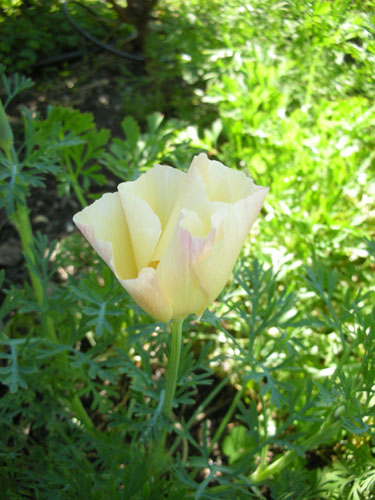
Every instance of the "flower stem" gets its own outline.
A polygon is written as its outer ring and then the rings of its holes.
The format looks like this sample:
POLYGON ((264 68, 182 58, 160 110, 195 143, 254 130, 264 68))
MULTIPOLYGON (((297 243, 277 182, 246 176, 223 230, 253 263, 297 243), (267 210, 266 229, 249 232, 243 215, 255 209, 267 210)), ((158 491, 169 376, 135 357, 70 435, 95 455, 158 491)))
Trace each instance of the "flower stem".
POLYGON ((176 386, 179 366, 182 338, 182 329, 183 319, 175 319, 171 321, 171 334, 172 338, 171 351, 171 355, 168 363, 165 395, 162 408, 164 415, 169 416, 171 413, 176 386))
POLYGON ((279 473, 285 468, 298 456, 295 450, 288 450, 285 454, 277 459, 271 464, 264 468, 259 468, 259 466, 249 478, 256 483, 262 482, 277 473, 279 473))
MULTIPOLYGON (((35 258, 32 247, 34 239, 30 219, 29 211, 25 197, 16 204, 16 211, 11 215, 11 219, 15 226, 19 234, 21 241, 24 254, 28 257, 31 264, 27 266, 31 282, 37 302, 42 308, 41 319, 46 338, 57 345, 58 337, 56 331, 54 322, 50 314, 44 310, 45 292, 41 279, 32 267, 35 262, 35 258)), ((77 418, 82 422, 90 433, 95 434, 95 429, 94 425, 86 411, 78 395, 74 393, 70 405, 77 418)), ((57 363, 61 371, 68 373, 70 369, 68 359, 65 353, 61 353, 57 358, 57 363)), ((10 152, 8 152, 8 159, 12 160, 10 152)))
POLYGON ((66 153, 64 156, 64 158, 68 173, 69 174, 73 189, 78 200, 83 208, 87 207, 87 203, 82 190, 77 180, 77 177, 73 170, 69 157, 66 153))
POLYGON ((76 195, 76 196, 80 203, 83 209, 84 208, 87 206, 87 203, 82 191, 82 190, 79 185, 75 178, 73 180, 72 178, 72 183, 73 189, 76 195))
MULTIPOLYGON (((17 203, 15 213, 12 214, 11 219, 15 226, 19 234, 21 241, 24 254, 28 257, 31 263, 35 264, 34 254, 32 250, 33 242, 33 235, 30 220, 29 211, 24 198, 21 202, 17 203)), ((43 295, 44 297, 43 287, 39 277, 30 266, 27 266, 30 278, 37 300, 40 305, 43 303, 43 295)))
MULTIPOLYGON (((227 376, 213 389, 201 404, 197 406, 194 412, 190 418, 185 425, 185 429, 190 429, 197 420, 197 416, 202 413, 209 404, 220 392, 227 383, 229 379, 229 376, 227 376)), ((170 455, 172 456, 179 445, 182 439, 183 439, 181 435, 178 435, 174 442, 170 448, 170 455)))
POLYGON ((244 387, 239 391, 238 391, 224 417, 221 421, 219 426, 214 436, 211 441, 209 448, 209 453, 211 452, 215 444, 219 440, 230 420, 238 405, 238 404, 242 397, 245 391, 244 387))
MULTIPOLYGON (((290 465, 290 463, 298 457, 296 449, 292 449, 287 451, 284 455, 280 457, 270 464, 264 467, 264 462, 249 476, 250 480, 257 483, 264 481, 277 474, 290 465)), ((341 428, 341 424, 340 420, 333 421, 333 413, 331 413, 321 427, 317 433, 313 435, 302 444, 301 443, 301 448, 305 451, 316 448, 324 442, 329 441, 341 428)))

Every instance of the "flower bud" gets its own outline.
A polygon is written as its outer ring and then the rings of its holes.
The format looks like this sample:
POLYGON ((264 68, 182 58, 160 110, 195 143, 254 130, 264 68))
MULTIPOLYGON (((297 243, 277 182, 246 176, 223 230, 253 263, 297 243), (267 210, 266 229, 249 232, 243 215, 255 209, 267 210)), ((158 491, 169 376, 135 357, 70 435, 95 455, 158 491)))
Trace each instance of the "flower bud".
POLYGON ((199 317, 218 295, 228 280, 236 259, 262 205, 268 189, 257 185, 242 172, 233 170, 216 161, 209 160, 205 154, 199 154, 193 161, 187 173, 165 166, 157 165, 134 181, 121 183, 115 193, 108 193, 74 216, 74 222, 98 253, 111 268, 122 285, 130 294, 138 305, 157 320, 166 322, 172 319, 181 319, 194 312, 199 317))

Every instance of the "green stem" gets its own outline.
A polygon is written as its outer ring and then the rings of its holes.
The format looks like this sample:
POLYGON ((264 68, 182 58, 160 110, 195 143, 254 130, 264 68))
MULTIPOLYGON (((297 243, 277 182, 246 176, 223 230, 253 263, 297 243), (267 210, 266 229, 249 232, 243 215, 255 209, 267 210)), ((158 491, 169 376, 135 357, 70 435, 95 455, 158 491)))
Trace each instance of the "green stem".
POLYGON ((72 183, 73 189, 76 195, 78 200, 83 208, 87 207, 87 203, 82 191, 78 183, 75 178, 72 178, 72 183))
MULTIPOLYGON (((185 426, 188 431, 191 427, 196 421, 196 416, 203 412, 204 410, 222 389, 225 386, 229 379, 229 376, 227 376, 212 390, 206 398, 195 410, 193 414, 188 421, 185 426)), ((169 451, 170 455, 172 456, 179 445, 182 439, 182 438, 179 434, 175 440, 169 451)))
POLYGON ((76 416, 83 424, 90 433, 91 435, 96 436, 97 432, 93 423, 91 419, 85 409, 78 395, 76 394, 75 394, 72 399, 71 403, 71 407, 74 412, 76 416))
POLYGON ((74 172, 69 158, 65 153, 64 157, 67 169, 71 180, 72 186, 76 196, 82 207, 83 208, 87 207, 87 203, 82 190, 77 180, 77 177, 74 172))
POLYGON ((322 47, 318 47, 312 59, 312 64, 311 62, 308 80, 306 88, 305 98, 304 100, 304 104, 307 105, 311 104, 311 100, 312 96, 314 79, 316 70, 316 66, 319 58, 322 51, 322 47))
MULTIPOLYGON (((23 204, 17 204, 17 211, 12 215, 12 220, 20 236, 21 241, 24 253, 29 259, 32 264, 36 263, 32 249, 33 241, 33 236, 28 209, 26 204, 26 200, 23 200, 23 204)), ((39 277, 29 265, 28 270, 33 289, 39 306, 43 306, 45 300, 43 286, 39 277)), ((48 314, 42 313, 42 323, 47 338, 52 342, 57 343, 57 337, 52 319, 48 314)))
POLYGON ((261 482, 278 473, 291 463, 291 462, 297 455, 296 450, 289 450, 282 456, 273 462, 265 468, 257 468, 255 472, 250 476, 250 479, 255 482, 261 482))
POLYGON ((169 358, 167 373, 166 387, 162 410, 165 415, 169 416, 172 410, 173 400, 175 392, 180 358, 182 338, 182 329, 183 319, 175 319, 171 321, 171 333, 172 339, 170 360, 169 358))
MULTIPOLYGON (((33 237, 28 208, 26 204, 26 200, 22 200, 22 203, 17 203, 16 211, 11 218, 19 234, 21 241, 24 254, 28 257, 31 263, 35 263, 34 255, 32 250, 33 242, 33 237)), ((28 270, 30 278, 38 303, 42 305, 44 293, 41 281, 39 277, 29 265, 28 270)))
MULTIPOLYGON (((292 461, 298 457, 298 455, 295 449, 290 449, 286 453, 264 468, 264 464, 260 464, 256 470, 250 475, 250 479, 256 483, 261 482, 280 472, 288 466, 292 461)), ((332 436, 341 429, 341 421, 334 421, 334 416, 332 412, 327 418, 325 422, 317 433, 309 438, 306 442, 301 445, 301 448, 306 451, 320 446, 323 442, 328 440, 332 436)))
POLYGON ((225 430, 233 414, 236 409, 239 402, 244 392, 244 387, 239 391, 238 391, 224 417, 221 421, 219 426, 213 437, 209 447, 208 453, 211 453, 212 449, 215 444, 220 438, 222 434, 225 430))
MULTIPOLYGON (((11 218, 19 234, 21 241, 24 253, 33 265, 35 262, 35 257, 32 250, 33 240, 33 234, 26 199, 24 199, 17 204, 16 211, 11 218)), ((76 416, 86 427, 89 431, 94 432, 94 425, 81 402, 79 396, 75 394, 72 398, 71 406, 76 416)), ((38 303, 43 308, 45 300, 45 292, 40 277, 34 271, 31 266, 28 266, 28 270, 33 289, 38 303)), ((42 312, 42 322, 45 332, 46 337, 53 343, 58 343, 58 337, 56 333, 54 322, 48 312, 42 312)), ((65 353, 61 353, 57 358, 57 362, 61 369, 67 374, 69 370, 69 364, 65 353)))

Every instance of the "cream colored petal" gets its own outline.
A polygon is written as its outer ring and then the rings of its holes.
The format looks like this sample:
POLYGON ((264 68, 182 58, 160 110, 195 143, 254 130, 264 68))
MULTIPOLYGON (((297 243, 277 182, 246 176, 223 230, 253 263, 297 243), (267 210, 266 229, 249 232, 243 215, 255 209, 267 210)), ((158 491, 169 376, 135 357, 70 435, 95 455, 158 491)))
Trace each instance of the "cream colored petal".
POLYGON ((120 184, 118 187, 120 193, 124 191, 138 196, 147 202, 153 211, 158 216, 163 230, 166 225, 179 195, 183 189, 186 177, 186 173, 171 167, 162 165, 157 165, 140 176, 137 180, 120 184))
MULTIPOLYGON (((183 225, 182 219, 177 225, 173 236, 157 268, 156 272, 157 280, 164 295, 171 306, 172 310, 172 318, 182 318, 192 313, 201 314, 207 306, 207 292, 203 290, 195 273, 193 266, 202 259, 205 259, 209 253, 214 241, 214 231, 209 234, 205 239, 198 236, 192 236, 189 231, 183 225)), ((186 223, 189 225, 195 216, 186 223)))
POLYGON ((145 312, 159 321, 168 322, 172 317, 172 310, 163 293, 156 278, 156 273, 155 269, 148 267, 149 268, 142 269, 137 278, 129 280, 119 280, 122 285, 128 292, 134 300, 145 312))
POLYGON ((209 160, 206 154, 202 153, 193 158, 189 171, 194 170, 198 170, 204 183, 209 200, 214 201, 228 203, 233 203, 252 194, 257 189, 252 180, 243 172, 227 167, 218 161, 213 160, 209 160))
POLYGON ((261 208, 268 190, 267 188, 257 187, 257 190, 251 195, 237 202, 226 211, 218 212, 213 218, 213 223, 216 233, 215 242, 206 258, 196 262, 193 267, 201 288, 207 295, 208 305, 217 297, 228 281, 234 265, 249 232, 261 208))
POLYGON ((148 266, 153 256, 154 251, 161 233, 161 225, 159 219, 147 202, 138 196, 128 190, 126 184, 122 184, 119 188, 120 197, 125 216, 128 224, 132 246, 138 271, 148 266))
POLYGON ((119 194, 117 193, 107 193, 95 202, 78 213, 73 218, 74 222, 97 252, 116 274, 119 278, 128 279, 136 277, 137 273, 127 222, 123 212, 119 194))

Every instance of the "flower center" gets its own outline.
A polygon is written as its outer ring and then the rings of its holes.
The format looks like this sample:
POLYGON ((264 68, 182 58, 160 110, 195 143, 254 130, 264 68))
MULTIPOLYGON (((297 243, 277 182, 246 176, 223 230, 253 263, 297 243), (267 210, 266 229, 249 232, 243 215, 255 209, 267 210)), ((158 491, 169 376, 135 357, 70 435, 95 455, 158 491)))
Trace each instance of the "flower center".
POLYGON ((151 261, 148 265, 147 267, 151 267, 155 269, 157 269, 157 267, 160 261, 158 260, 153 260, 155 261, 151 261))

